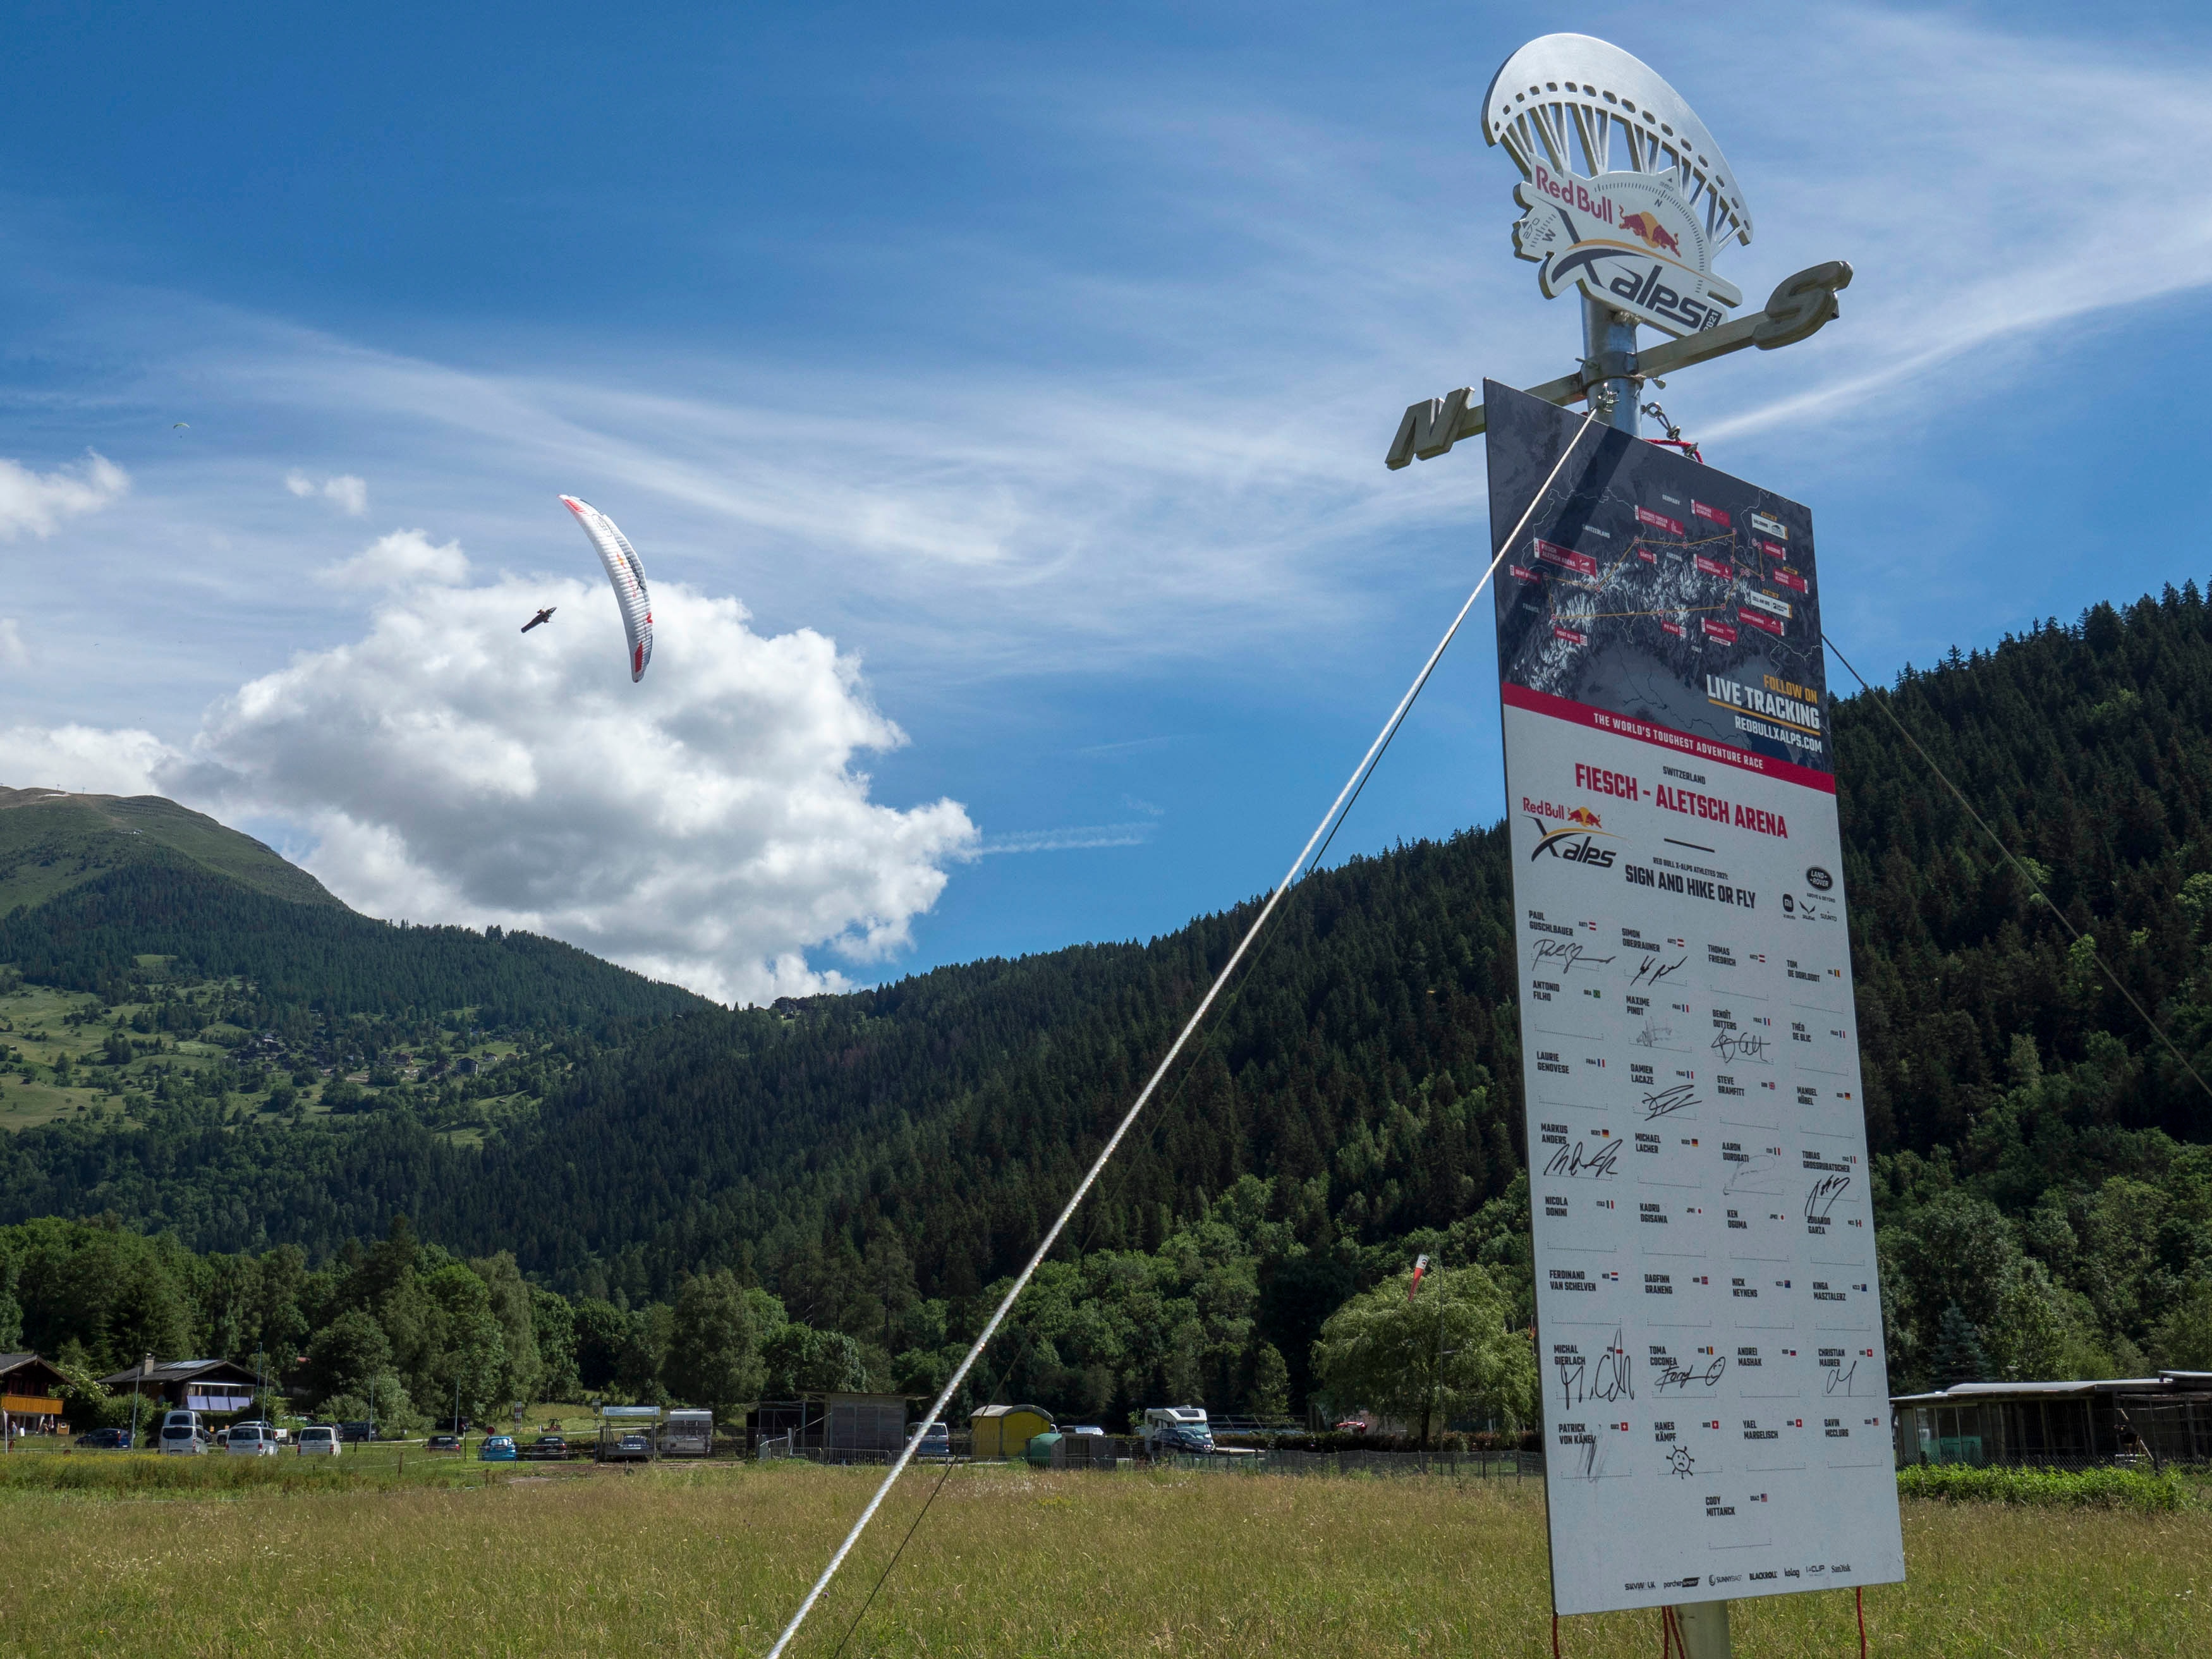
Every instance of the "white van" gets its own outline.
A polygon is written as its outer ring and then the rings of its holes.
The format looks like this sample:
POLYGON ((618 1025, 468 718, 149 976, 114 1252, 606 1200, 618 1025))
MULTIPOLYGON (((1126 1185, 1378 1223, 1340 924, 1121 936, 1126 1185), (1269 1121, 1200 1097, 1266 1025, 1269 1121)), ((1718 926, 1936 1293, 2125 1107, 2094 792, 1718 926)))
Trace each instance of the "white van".
POLYGON ((226 1440, 228 1452, 234 1455, 272 1456, 278 1455, 278 1432, 272 1425, 261 1422, 245 1422, 232 1425, 226 1440))
POLYGON ((203 1424, 200 1414, 195 1411, 179 1409, 166 1412, 157 1431, 156 1444, 159 1451, 165 1454, 200 1455, 206 1451, 212 1441, 212 1436, 203 1424))
POLYGON ((320 1425, 304 1427, 298 1433, 296 1452, 297 1455, 326 1455, 334 1457, 340 1455, 341 1446, 337 1430, 334 1425, 320 1425))

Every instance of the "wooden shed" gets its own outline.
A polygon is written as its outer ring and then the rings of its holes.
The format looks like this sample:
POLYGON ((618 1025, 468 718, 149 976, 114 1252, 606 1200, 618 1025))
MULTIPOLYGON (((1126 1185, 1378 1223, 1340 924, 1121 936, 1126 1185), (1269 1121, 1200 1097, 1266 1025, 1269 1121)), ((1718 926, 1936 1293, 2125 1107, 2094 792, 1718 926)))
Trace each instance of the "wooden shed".
POLYGON ((1036 1435, 1053 1431, 1056 1426, 1045 1409, 1028 1404, 989 1405, 971 1414, 974 1459, 1013 1459, 1022 1456, 1030 1439, 1036 1435))
POLYGON ((33 1352, 0 1355, 0 1432, 58 1429, 64 1404, 58 1395, 64 1380, 61 1371, 33 1352))

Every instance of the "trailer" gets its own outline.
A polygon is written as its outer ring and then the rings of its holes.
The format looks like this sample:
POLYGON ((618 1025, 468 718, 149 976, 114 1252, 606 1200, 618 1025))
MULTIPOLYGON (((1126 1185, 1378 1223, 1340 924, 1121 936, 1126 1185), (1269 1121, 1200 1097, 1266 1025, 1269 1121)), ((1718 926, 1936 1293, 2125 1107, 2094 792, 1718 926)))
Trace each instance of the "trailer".
POLYGON ((665 1457, 707 1457, 712 1455, 715 1423, 711 1411, 701 1409, 672 1409, 666 1413, 659 1434, 659 1453, 665 1457))

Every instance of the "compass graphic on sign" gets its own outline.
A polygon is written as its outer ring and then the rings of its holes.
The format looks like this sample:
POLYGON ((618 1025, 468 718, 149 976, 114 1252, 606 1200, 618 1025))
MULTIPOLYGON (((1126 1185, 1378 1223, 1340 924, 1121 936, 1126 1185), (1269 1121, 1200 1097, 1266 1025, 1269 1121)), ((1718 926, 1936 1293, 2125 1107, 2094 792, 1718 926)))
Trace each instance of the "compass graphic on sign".
POLYGON ((1485 137, 1507 151, 1524 176, 1515 198, 1526 212, 1513 228, 1517 254, 1540 264, 1539 283, 1548 297, 1574 288, 1617 312, 1680 337, 1717 325, 1743 300, 1740 290, 1711 271, 1713 256, 1725 242, 1752 240, 1751 216, 1717 144, 1681 96, 1649 66, 1616 46, 1588 36, 1561 33, 1530 41, 1502 66, 1485 98, 1485 137))

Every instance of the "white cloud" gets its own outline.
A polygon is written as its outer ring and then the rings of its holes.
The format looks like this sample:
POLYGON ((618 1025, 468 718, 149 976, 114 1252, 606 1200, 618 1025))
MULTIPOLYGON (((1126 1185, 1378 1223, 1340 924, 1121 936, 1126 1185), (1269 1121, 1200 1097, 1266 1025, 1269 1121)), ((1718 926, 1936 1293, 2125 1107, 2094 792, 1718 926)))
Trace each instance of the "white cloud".
POLYGON ((0 782, 13 787, 48 787, 75 793, 130 795, 161 793, 179 776, 179 755, 154 735, 143 730, 107 730, 70 724, 55 729, 23 726, 0 729, 0 782))
POLYGON ((972 850, 977 836, 962 807, 948 799, 902 811, 873 803, 854 755, 901 745, 905 736, 870 703, 854 661, 812 629, 767 637, 752 631, 742 605, 665 583, 656 591, 657 657, 642 684, 629 682, 619 623, 604 590, 574 580, 506 580, 478 588, 421 586, 382 603, 358 642, 299 655, 288 668, 252 681, 209 714, 188 769, 162 772, 180 793, 227 808, 289 818, 319 839, 305 865, 348 902, 376 915, 531 927, 723 999, 755 1000, 842 987, 843 975, 809 966, 805 953, 824 946, 865 962, 908 944, 910 924, 944 890, 946 864, 972 850), (559 607, 556 623, 524 636, 519 625, 545 603, 559 607))
POLYGON ((42 538, 50 535, 64 519, 98 511, 129 492, 131 480, 124 470, 89 449, 83 463, 43 474, 31 471, 15 460, 0 459, 0 539, 12 540, 26 531, 42 538))
POLYGON ((457 541, 436 545, 422 530, 402 530, 381 537, 356 556, 325 568, 318 574, 320 580, 337 586, 369 588, 394 588, 422 584, 453 586, 465 580, 471 566, 457 541))
POLYGON ((287 473, 284 484, 293 495, 303 498, 319 495, 339 506, 349 516, 364 516, 367 507, 367 488, 365 480, 355 475, 335 475, 319 483, 300 470, 295 469, 287 473))

